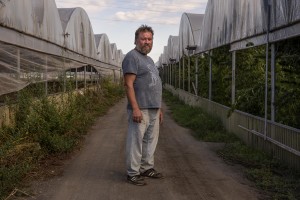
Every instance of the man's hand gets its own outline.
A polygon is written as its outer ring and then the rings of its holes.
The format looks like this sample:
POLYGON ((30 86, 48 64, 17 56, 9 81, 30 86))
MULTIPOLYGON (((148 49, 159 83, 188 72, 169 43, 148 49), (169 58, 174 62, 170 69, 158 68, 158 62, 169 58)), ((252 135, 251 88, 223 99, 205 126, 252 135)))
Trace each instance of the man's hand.
POLYGON ((142 119, 143 119, 142 114, 140 110, 141 109, 134 109, 133 112, 132 117, 133 115, 133 121, 139 123, 141 123, 142 119))

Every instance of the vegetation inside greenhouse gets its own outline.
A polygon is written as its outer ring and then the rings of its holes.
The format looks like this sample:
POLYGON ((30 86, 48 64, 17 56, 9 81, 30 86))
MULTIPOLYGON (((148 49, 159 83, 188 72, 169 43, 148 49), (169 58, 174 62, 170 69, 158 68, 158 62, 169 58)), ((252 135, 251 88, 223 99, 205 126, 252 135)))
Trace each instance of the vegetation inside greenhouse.
MULTIPOLYGON (((265 113, 265 81, 266 59, 266 46, 264 45, 236 51, 235 88, 235 101, 232 105, 232 55, 229 44, 212 50, 212 53, 206 53, 199 55, 189 56, 184 56, 180 61, 180 71, 178 63, 174 64, 172 74, 173 78, 168 81, 168 77, 164 77, 164 82, 171 83, 175 88, 179 88, 204 98, 209 98, 209 94, 210 58, 212 67, 211 100, 221 104, 232 108, 232 110, 238 110, 260 117, 264 117, 265 113), (198 67, 196 72, 196 62, 198 67), (196 91, 193 89, 197 85, 196 91)), ((300 95, 300 55, 300 38, 295 38, 287 41, 279 42, 275 44, 275 90, 274 94, 275 98, 275 122, 290 126, 296 128, 300 129, 300 105, 299 101, 300 95)), ((268 82, 268 106, 267 111, 268 119, 271 119, 271 49, 269 53, 268 82)))

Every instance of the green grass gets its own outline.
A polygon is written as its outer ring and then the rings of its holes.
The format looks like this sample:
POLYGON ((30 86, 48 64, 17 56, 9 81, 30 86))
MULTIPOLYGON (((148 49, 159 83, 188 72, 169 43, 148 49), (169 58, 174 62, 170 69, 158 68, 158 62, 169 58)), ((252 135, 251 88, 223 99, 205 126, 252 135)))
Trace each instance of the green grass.
POLYGON ((172 116, 178 124, 193 130, 194 136, 200 140, 208 142, 225 142, 234 141, 238 139, 234 134, 228 133, 226 131, 222 125, 219 119, 210 115, 199 108, 194 107, 186 105, 175 96, 173 96, 170 92, 164 91, 163 96, 164 100, 171 110, 172 116))
POLYGON ((15 123, 9 126, 3 126, 0 130, 0 199, 4 199, 11 191, 19 185, 23 177, 38 164, 40 160, 51 155, 56 156, 67 154, 74 150, 82 140, 88 129, 94 122, 96 118, 106 113, 109 108, 124 97, 124 91, 122 86, 114 84, 108 80, 102 80, 100 90, 87 90, 82 94, 71 92, 66 93, 54 98, 33 95, 32 87, 25 89, 19 93, 17 102, 9 106, 10 112, 16 114, 11 117, 15 123))
POLYGON ((199 108, 186 105, 175 96, 164 89, 163 98, 170 109, 172 116, 177 123, 192 130, 193 130, 195 137, 200 140, 210 142, 221 142, 225 143, 225 147, 215 153, 231 164, 238 164, 244 166, 245 170, 244 171, 246 177, 250 180, 254 182, 257 187, 263 191, 269 199, 277 200, 281 199, 292 200, 300 199, 300 175, 297 171, 288 169, 288 168, 269 155, 259 150, 254 149, 246 145, 233 134, 227 132, 222 125, 221 121, 205 112, 199 108))

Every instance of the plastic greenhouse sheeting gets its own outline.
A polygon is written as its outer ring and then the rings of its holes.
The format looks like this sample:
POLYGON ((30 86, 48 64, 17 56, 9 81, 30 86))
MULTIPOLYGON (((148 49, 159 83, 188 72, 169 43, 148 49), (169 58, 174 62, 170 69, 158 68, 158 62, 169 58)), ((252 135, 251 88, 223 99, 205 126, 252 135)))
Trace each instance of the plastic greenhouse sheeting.
MULTIPOLYGON (((268 42, 274 42, 298 36, 300 35, 300 0, 209 0, 207 4, 205 14, 205 15, 188 13, 184 13, 181 18, 179 30, 179 58, 181 58, 183 54, 188 55, 187 46, 192 46, 197 45, 197 48, 195 54, 203 53, 215 48, 226 45, 230 45, 232 51, 265 44, 268 42), (269 6, 269 12, 270 18, 268 21, 268 4, 269 6), (267 33, 269 33, 269 41, 267 41, 267 33)), ((162 54, 158 64, 163 64, 170 55, 165 52, 162 54)))
MULTIPOLYGON (((1 0, 0 7, 0 95, 20 90, 32 82, 56 80, 64 76, 75 68, 81 69, 84 66, 89 65, 96 69, 86 73, 111 74, 113 70, 120 70, 120 60, 114 61, 112 56, 111 45, 106 34, 103 41, 95 41, 96 37, 93 32, 90 21, 85 11, 81 8, 72 8, 58 9, 54 0, 1 0)), ((78 72, 78 79, 83 79, 83 72, 78 72)), ((118 54, 117 58, 121 60, 124 56, 118 54)))
POLYGON ((300 0, 270 0, 270 21, 268 21, 268 0, 209 0, 206 8, 200 40, 197 42, 199 47, 196 53, 204 52, 224 45, 231 44, 231 50, 236 50, 258 45, 266 44, 267 42, 268 23, 269 25, 269 42, 273 42, 286 39, 300 35, 300 0))
POLYGON ((103 62, 109 63, 112 59, 113 58, 112 51, 108 36, 105 34, 96 34, 95 36, 94 34, 96 45, 97 50, 97 54, 99 54, 100 58, 100 60, 105 61, 103 62))
POLYGON ((175 59, 178 63, 179 59, 184 55, 182 54, 188 55, 189 53, 187 49, 185 48, 188 46, 193 46, 197 45, 197 41, 199 41, 201 30, 202 22, 204 18, 204 15, 202 14, 183 13, 181 18, 179 30, 179 36, 169 36, 168 43, 166 49, 164 47, 164 51, 156 65, 169 64, 170 62, 169 58, 170 59, 175 59))
POLYGON ((162 64, 168 64, 169 62, 169 57, 168 46, 164 46, 164 50, 162 58, 162 64))
POLYGON ((63 32, 65 40, 65 47, 88 57, 97 58, 96 48, 94 38, 94 34, 88 17, 85 11, 81 8, 59 8, 58 10, 63 28, 63 32))
POLYGON ((204 16, 203 14, 202 14, 183 13, 183 14, 181 18, 179 30, 179 57, 181 58, 183 54, 188 55, 189 51, 185 48, 188 46, 192 46, 197 45, 198 40, 199 41, 201 30, 202 23, 204 16))
MULTIPOLYGON (((168 43, 167 48, 168 46, 168 51, 169 59, 176 59, 174 60, 179 61, 179 36, 169 36, 168 43)), ((170 63, 170 60, 169 61, 170 63)))
POLYGON ((115 43, 111 43, 110 46, 111 44, 112 56, 112 63, 115 64, 117 63, 116 58, 117 60, 117 47, 115 43))
MULTIPOLYGON (((62 57, 54 56, 32 51, 24 48, 20 48, 12 45, 0 42, 0 95, 5 94, 12 92, 17 91, 27 86, 28 84, 36 82, 58 80, 64 76, 65 72, 69 69, 82 67, 83 63, 78 62, 66 59, 62 57)), ((83 80, 82 73, 78 75, 78 80, 83 80)))
MULTIPOLYGON (((44 39, 48 41, 62 46, 64 42, 64 38, 62 36, 63 31, 61 26, 60 19, 56 5, 54 0, 5 0, 0 5, 0 22, 1 26, 10 28, 29 35, 44 39)), ((17 40, 19 38, 14 38, 17 40)))

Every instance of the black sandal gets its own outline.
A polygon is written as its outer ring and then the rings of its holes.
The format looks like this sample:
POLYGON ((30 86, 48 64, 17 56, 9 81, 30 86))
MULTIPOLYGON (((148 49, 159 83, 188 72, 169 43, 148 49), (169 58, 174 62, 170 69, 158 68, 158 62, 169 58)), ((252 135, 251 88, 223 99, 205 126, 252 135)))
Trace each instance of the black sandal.
POLYGON ((164 178, 164 176, 160 173, 155 170, 156 169, 150 168, 152 169, 147 170, 141 174, 141 176, 150 177, 150 178, 159 179, 164 178))

